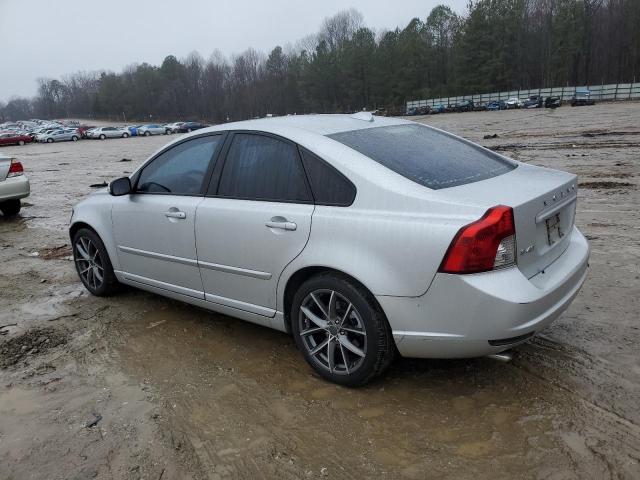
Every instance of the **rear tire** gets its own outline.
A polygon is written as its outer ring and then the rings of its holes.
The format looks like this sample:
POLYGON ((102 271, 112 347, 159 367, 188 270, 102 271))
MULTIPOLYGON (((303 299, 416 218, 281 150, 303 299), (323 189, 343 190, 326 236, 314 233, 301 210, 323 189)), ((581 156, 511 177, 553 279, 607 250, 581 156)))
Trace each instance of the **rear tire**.
POLYGON ((102 133, 99 137, 100 140, 104 140, 106 139, 106 135, 103 134, 102 133))
POLYGON ((22 146, 26 143, 22 140, 19 140, 18 145, 20 146, 22 146))
POLYGON ((294 296, 290 313, 291 325, 296 344, 311 367, 322 377, 332 382, 349 387, 362 386, 386 371, 393 361, 396 351, 391 331, 385 316, 371 293, 348 277, 333 273, 325 273, 315 276, 303 283, 294 296))
POLYGON ((76 142, 78 141, 78 137, 76 136, 72 136, 72 141, 76 142))
POLYGON ((73 254, 76 270, 83 284, 92 295, 99 296, 109 296, 115 294, 119 289, 120 285, 116 277, 106 249, 100 237, 92 230, 86 228, 82 228, 74 235, 73 242, 73 254))
POLYGON ((147 130, 144 134, 144 136, 149 136, 152 134, 148 131, 147 130))
POLYGON ((122 138, 128 138, 129 136, 129 134, 127 133, 123 133, 122 138))
POLYGON ((54 141, 54 139, 53 138, 49 138, 45 141, 48 143, 53 143, 54 141))
POLYGON ((19 212, 21 208, 21 203, 19 199, 10 199, 12 200, 7 200, 1 203, 0 204, 0 209, 5 217, 7 218, 16 216, 19 212))

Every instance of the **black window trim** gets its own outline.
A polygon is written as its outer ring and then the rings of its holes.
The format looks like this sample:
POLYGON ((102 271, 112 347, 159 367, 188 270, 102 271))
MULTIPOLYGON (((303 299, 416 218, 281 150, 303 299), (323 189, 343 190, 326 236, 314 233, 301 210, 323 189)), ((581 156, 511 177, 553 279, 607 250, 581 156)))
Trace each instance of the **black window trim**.
POLYGON ((341 207, 350 207, 355 201, 358 190, 354 183, 345 175, 339 170, 320 156, 309 149, 299 145, 298 146, 299 153, 307 180, 311 189, 315 205, 341 207), (304 159, 303 161, 304 152, 307 152, 314 157, 329 169, 334 171, 339 176, 353 189, 354 193, 352 201, 348 204, 342 203, 321 202, 316 199, 311 184, 310 177, 304 166, 304 159))
POLYGON ((144 163, 131 178, 132 187, 132 191, 131 195, 154 195, 175 196, 198 197, 204 197, 215 167, 220 157, 220 153, 226 143, 226 138, 229 131, 215 131, 192 136, 172 144, 164 148, 144 163), (137 191, 138 184, 142 171, 160 156, 178 146, 190 141, 205 137, 213 137, 215 136, 222 136, 221 140, 214 151, 209 161, 209 164, 203 178, 199 193, 195 194, 176 193, 166 192, 147 192, 137 191))
POLYGON ((298 148, 298 144, 287 138, 273 133, 256 130, 233 130, 228 132, 228 136, 224 142, 224 146, 218 158, 210 180, 209 187, 205 193, 205 197, 210 198, 218 198, 239 200, 276 203, 284 203, 314 205, 315 203, 310 183, 306 173, 300 152, 298 148), (302 170, 307 192, 311 200, 307 201, 299 200, 280 200, 246 197, 227 196, 219 195, 218 191, 223 170, 227 160, 228 154, 234 138, 238 134, 247 134, 264 136, 280 140, 292 146, 296 149, 298 160, 302 170))

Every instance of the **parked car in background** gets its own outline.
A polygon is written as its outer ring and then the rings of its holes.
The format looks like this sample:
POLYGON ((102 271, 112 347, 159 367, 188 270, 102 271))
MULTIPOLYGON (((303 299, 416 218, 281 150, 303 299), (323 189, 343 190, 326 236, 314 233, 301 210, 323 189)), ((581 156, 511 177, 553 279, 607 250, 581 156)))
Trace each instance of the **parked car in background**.
POLYGON ((464 112, 473 111, 475 105, 474 104, 473 100, 464 100, 460 102, 458 102, 455 106, 455 111, 460 112, 464 112))
POLYGON ((476 103, 473 108, 473 111, 486 111, 487 109, 487 104, 485 103, 476 103))
POLYGON ((197 122, 186 122, 184 123, 178 127, 177 131, 180 133, 186 133, 204 128, 208 127, 208 125, 197 122))
POLYGON ((406 120, 361 114, 286 116, 218 125, 177 139, 153 155, 128 177, 118 178, 74 207, 69 232, 77 272, 84 286, 95 296, 115 294, 119 282, 290 333, 306 361, 325 379, 349 386, 363 385, 390 367, 396 351, 405 357, 456 358, 496 354, 526 341, 550 325, 570 304, 586 278, 590 246, 574 224, 578 184, 576 175, 511 160, 455 135, 406 120))
POLYGON ((34 129, 33 131, 28 134, 32 139, 32 141, 37 141, 37 136, 43 134, 51 132, 61 127, 50 128, 52 127, 42 127, 40 128, 34 129))
POLYGON ((519 99, 515 97, 513 97, 506 100, 505 103, 508 109, 522 108, 523 104, 523 102, 519 99))
POLYGON ((543 97, 538 95, 533 95, 526 99, 523 103, 523 107, 526 108, 542 108, 543 104, 543 97))
POLYGON ((545 99, 545 100, 544 104, 545 108, 553 108, 551 109, 557 108, 561 106, 561 98, 557 96, 550 96, 545 99))
POLYGON ((78 141, 81 137, 76 128, 65 128, 61 129, 58 129, 41 134, 36 135, 36 140, 39 142, 43 142, 50 143, 64 141, 78 141))
POLYGON ((77 127, 77 132, 80 134, 81 138, 86 138, 86 132, 91 129, 95 128, 95 126, 83 125, 77 127))
POLYGON ((167 131, 163 125, 155 124, 146 124, 138 127, 137 132, 138 136, 162 135, 167 134, 167 131))
POLYGON ((13 158, 0 154, 0 209, 5 217, 10 217, 18 214, 21 208, 21 199, 30 195, 30 186, 29 181, 25 174, 21 162, 13 158))
POLYGON ((129 126, 125 127, 128 131, 132 137, 137 136, 138 136, 138 130, 140 127, 140 125, 135 125, 133 126, 129 126))
POLYGON ((595 105, 595 101, 591 99, 590 94, 590 90, 586 88, 576 88, 576 91, 570 102, 571 106, 580 106, 595 105))
POLYGON ((418 115, 418 108, 416 107, 411 107, 407 109, 406 114, 408 116, 413 116, 418 115))
POLYGON ((88 138, 104 140, 108 138, 126 138, 130 136, 130 134, 128 130, 124 128, 112 127, 98 127, 88 132, 88 138))
POLYGON ((507 109, 506 103, 501 100, 497 100, 499 101, 492 101, 488 103, 487 104, 487 110, 490 111, 494 111, 503 110, 507 109))
POLYGON ((186 122, 174 122, 165 125, 165 129, 167 134, 179 133, 178 132, 179 127, 185 123, 186 122))
POLYGON ((441 104, 438 104, 431 107, 430 112, 432 114, 445 113, 447 108, 445 105, 441 104))
POLYGON ((175 122, 171 123, 168 123, 164 126, 167 131, 167 133, 178 133, 178 129, 186 122, 175 122))
POLYGON ((25 134, 7 133, 0 133, 0 145, 19 145, 21 146, 27 143, 31 143, 33 141, 31 137, 25 134))

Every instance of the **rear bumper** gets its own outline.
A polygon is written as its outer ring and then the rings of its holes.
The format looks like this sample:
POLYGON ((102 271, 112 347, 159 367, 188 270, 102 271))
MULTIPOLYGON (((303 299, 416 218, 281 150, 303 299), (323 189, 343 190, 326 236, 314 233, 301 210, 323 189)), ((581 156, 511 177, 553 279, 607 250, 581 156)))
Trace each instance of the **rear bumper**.
POLYGON ((468 275, 437 274, 427 292, 422 297, 400 297, 376 296, 389 320, 398 350, 403 356, 425 358, 459 358, 481 356, 499 352, 521 343, 553 322, 570 304, 577 294, 586 277, 589 257, 589 246, 583 235, 574 227, 567 250, 542 272, 528 279, 516 267, 490 272, 468 275))
POLYGON ((29 181, 26 175, 20 175, 15 177, 11 177, 6 179, 0 183, 0 201, 23 198, 29 196, 30 192, 30 186, 29 181))

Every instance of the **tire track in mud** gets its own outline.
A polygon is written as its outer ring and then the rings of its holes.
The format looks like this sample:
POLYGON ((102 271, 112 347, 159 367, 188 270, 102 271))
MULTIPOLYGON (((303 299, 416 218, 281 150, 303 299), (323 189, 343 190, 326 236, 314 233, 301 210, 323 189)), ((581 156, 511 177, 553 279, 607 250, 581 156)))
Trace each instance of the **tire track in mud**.
POLYGON ((636 383, 626 378, 621 381, 619 372, 609 369, 604 362, 575 347, 558 343, 543 335, 539 335, 532 342, 536 348, 520 348, 518 356, 512 364, 514 368, 520 369, 558 390, 573 399, 575 414, 571 415, 571 421, 580 436, 577 441, 574 434, 560 435, 567 441, 569 455, 577 462, 585 460, 580 448, 575 446, 576 441, 584 446, 597 461, 603 465, 610 478, 638 478, 640 474, 640 424, 626 415, 631 412, 616 411, 616 402, 623 383, 626 400, 621 401, 633 405, 633 398, 640 398, 640 389, 636 383), (585 381, 594 395, 589 397, 585 388, 585 381), (606 392, 604 398, 600 399, 594 394, 606 392), (590 379, 604 379, 598 384, 590 379))
POLYGON ((484 146, 489 149, 498 152, 520 150, 557 150, 596 149, 613 149, 640 148, 640 141, 636 142, 626 141, 608 141, 606 142, 544 142, 525 144, 527 143, 518 143, 491 145, 484 146))

